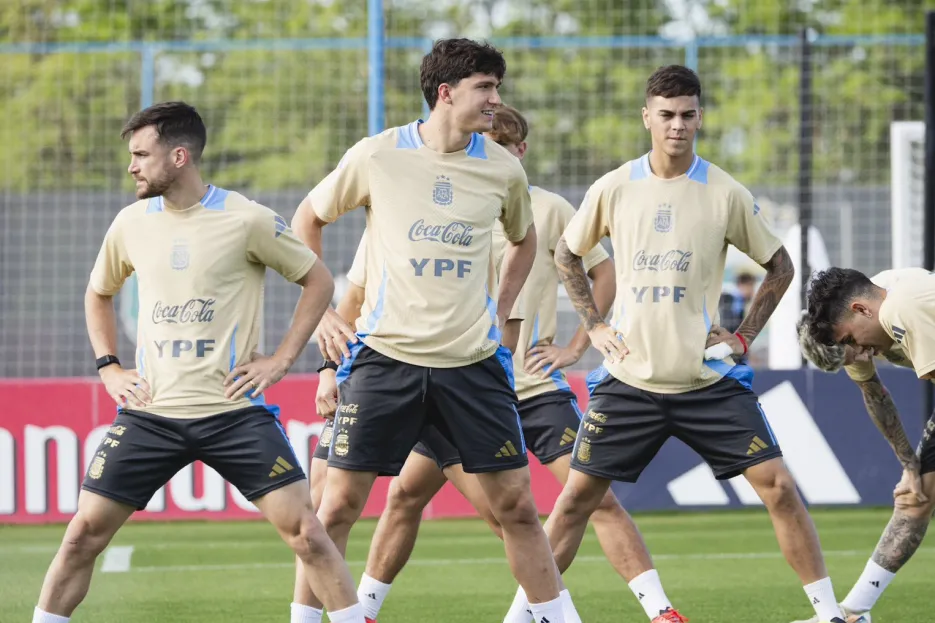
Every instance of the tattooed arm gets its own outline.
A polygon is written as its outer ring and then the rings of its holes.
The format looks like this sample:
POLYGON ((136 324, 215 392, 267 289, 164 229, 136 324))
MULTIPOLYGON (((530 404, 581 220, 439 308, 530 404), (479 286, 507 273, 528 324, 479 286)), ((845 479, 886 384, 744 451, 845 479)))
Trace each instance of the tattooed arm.
POLYGON ((592 344, 605 358, 612 362, 623 359, 629 352, 624 343, 622 335, 605 323, 603 315, 599 312, 593 296, 581 257, 574 254, 569 248, 564 237, 561 237, 556 246, 554 257, 557 269, 567 293, 577 312, 583 326, 588 333, 592 344))
POLYGON ((886 527, 871 557, 874 562, 892 573, 898 572, 919 548, 925 536, 931 517, 925 513, 911 513, 897 507, 890 521, 886 527))
POLYGON ((744 337, 749 346, 763 329, 791 283, 794 275, 794 269, 792 261, 785 247, 780 247, 767 263, 763 265, 767 272, 763 282, 756 293, 749 310, 736 332, 744 337))
POLYGON ((873 422, 893 449, 903 468, 918 471, 919 467, 919 459, 907 437, 896 406, 877 373, 875 373, 869 380, 857 383, 861 390, 867 410, 873 422))

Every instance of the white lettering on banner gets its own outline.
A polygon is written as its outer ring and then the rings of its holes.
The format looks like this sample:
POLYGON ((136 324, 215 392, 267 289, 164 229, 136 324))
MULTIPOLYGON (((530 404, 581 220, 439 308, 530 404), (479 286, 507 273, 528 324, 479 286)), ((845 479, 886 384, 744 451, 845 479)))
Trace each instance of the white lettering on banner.
POLYGON ((63 513, 73 513, 77 510, 78 480, 76 476, 79 464, 77 435, 69 428, 62 426, 39 427, 27 424, 24 429, 24 446, 26 512, 32 514, 43 514, 49 512, 48 487, 49 479, 47 474, 48 458, 47 450, 54 445, 57 467, 56 481, 57 485, 57 511, 63 513))
POLYGON ((169 490, 172 501, 179 509, 188 512, 211 511, 217 512, 225 510, 226 504, 225 480, 213 469, 205 465, 202 466, 202 496, 195 496, 194 491, 195 486, 193 465, 189 464, 183 468, 171 479, 169 490))
POLYGON ((12 434, 7 430, 0 428, 0 515, 10 515, 15 512, 16 502, 16 459, 15 444, 12 434))
MULTIPOLYGON (((760 395, 760 402, 765 414, 783 414, 768 420, 783 452, 784 461, 808 504, 858 504, 861 497, 790 381, 785 381, 760 395)), ((726 505, 729 499, 707 464, 701 464, 669 482, 667 489, 677 505, 726 505)), ((761 500, 742 475, 728 481, 743 505, 761 505, 761 500)))

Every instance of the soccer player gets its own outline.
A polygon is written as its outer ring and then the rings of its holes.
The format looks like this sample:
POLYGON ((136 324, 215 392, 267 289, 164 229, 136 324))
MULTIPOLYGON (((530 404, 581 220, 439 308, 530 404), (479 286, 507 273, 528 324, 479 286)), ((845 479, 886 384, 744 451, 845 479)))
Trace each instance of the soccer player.
POLYGON ((823 560, 818 536, 751 386, 752 369, 735 363, 730 355, 706 359, 706 346, 740 356, 761 331, 792 279, 793 268, 787 252, 765 222, 750 192, 724 171, 693 153, 693 140, 702 123, 701 84, 694 71, 675 64, 658 69, 648 80, 642 118, 652 140, 652 151, 603 176, 592 186, 558 244, 554 255, 564 284, 594 345, 605 357, 603 365, 589 376, 590 403, 579 432, 569 477, 550 518, 550 539, 554 549, 578 548, 589 516, 614 480, 634 482, 670 436, 679 438, 703 457, 719 480, 743 474, 768 508, 782 552, 801 580, 821 622, 834 622, 842 619, 823 560), (736 335, 717 326, 717 310, 728 244, 732 244, 766 269, 766 276, 736 335), (594 302, 581 259, 601 238, 609 234, 615 251, 618 288, 611 325, 605 323, 594 302))
MULTIPOLYGON (((527 181, 521 165, 508 151, 477 133, 490 129, 506 62, 492 47, 465 39, 438 40, 421 64, 421 85, 431 112, 429 120, 391 129, 357 143, 299 206, 293 223, 297 233, 316 252, 320 250, 322 228, 350 210, 366 205, 368 229, 365 303, 357 324, 358 338, 337 374, 340 390, 339 412, 354 415, 334 430, 322 503, 317 515, 342 551, 378 474, 397 475, 428 418, 457 446, 466 472, 476 473, 504 534, 505 548, 513 574, 528 593, 537 623, 562 621, 558 576, 530 489, 528 463, 513 390, 511 353, 500 345, 500 334, 535 257, 536 240, 527 181), (490 256, 492 228, 499 218, 508 241, 499 285, 490 256)), ((304 612, 314 621, 318 603, 304 612)))
POLYGON ((841 604, 849 623, 869 623, 871 610, 895 576, 922 544, 935 507, 935 413, 929 418, 917 452, 913 449, 907 437, 895 404, 876 371, 873 358, 883 358, 898 366, 912 368, 920 378, 932 380, 935 360, 935 276, 923 269, 913 268, 884 271, 870 278, 855 270, 832 268, 815 275, 810 283, 807 311, 798 327, 800 345, 807 358, 821 369, 834 373, 842 367, 860 389, 870 417, 892 447, 903 468, 903 475, 894 492, 894 512, 862 574, 841 604))
POLYGON ((265 404, 262 393, 285 375, 307 342, 330 300, 334 285, 329 271, 293 234, 282 217, 239 194, 205 184, 197 167, 206 143, 206 130, 198 111, 182 102, 167 102, 139 111, 124 126, 122 137, 129 136, 130 174, 135 182, 138 201, 120 211, 109 229, 90 276, 85 302, 89 336, 105 388, 118 405, 118 415, 90 463, 75 514, 44 580, 33 623, 66 622, 88 591, 95 560, 134 511, 144 509, 153 494, 186 465, 198 459, 213 468, 257 506, 302 561, 305 575, 332 610, 332 621, 363 623, 363 616, 347 566, 315 516, 304 475, 278 418, 278 407, 265 404), (292 323, 275 354, 268 357, 257 354, 266 267, 303 287, 292 323), (139 276, 141 312, 135 370, 124 368, 116 357, 116 326, 113 297, 133 271, 139 276))

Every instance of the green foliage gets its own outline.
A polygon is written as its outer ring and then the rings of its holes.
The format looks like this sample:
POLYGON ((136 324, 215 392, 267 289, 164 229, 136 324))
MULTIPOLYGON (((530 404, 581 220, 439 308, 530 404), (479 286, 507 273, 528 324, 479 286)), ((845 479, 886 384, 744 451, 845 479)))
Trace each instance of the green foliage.
MULTIPOLYGON (((334 166, 345 149, 367 133, 367 57, 365 49, 326 50, 294 49, 310 39, 332 38, 363 41, 367 28, 366 1, 306 0, 148 0, 13 0, 0 4, 0 44, 69 43, 125 44, 120 51, 0 54, 0 107, 6 118, 0 126, 0 188, 18 191, 34 189, 129 189, 126 148, 118 137, 122 122, 141 106, 141 53, 133 42, 169 42, 155 57, 155 100, 182 98, 200 107, 210 128, 205 173, 216 183, 257 190, 308 187, 334 166), (205 51, 176 49, 191 41, 244 42, 235 50, 205 51), (276 40, 277 49, 254 45, 254 39, 276 40)), ((658 36, 674 21, 687 22, 696 35, 795 35, 806 25, 822 36, 920 33, 932 0, 813 0, 685 0, 694 18, 673 14, 672 4, 656 0, 528 0, 508 3, 496 0, 386 0, 386 36, 425 39, 438 35, 486 36, 501 44, 517 37, 658 36)), ((648 137, 640 121, 644 80, 658 65, 685 61, 685 41, 662 47, 532 49, 507 45, 508 70, 503 98, 527 113, 532 124, 529 178, 544 185, 587 185, 608 170, 648 149, 648 137)), ((865 45, 816 48, 814 70, 815 173, 817 182, 878 184, 888 180, 888 128, 893 119, 922 119, 923 46, 865 45)), ((705 123, 698 150, 749 184, 792 183, 797 172, 799 60, 795 47, 700 47, 698 58, 705 89, 705 123)), ((423 112, 417 68, 424 49, 388 49, 386 59, 386 118, 390 126, 405 123, 423 112)))

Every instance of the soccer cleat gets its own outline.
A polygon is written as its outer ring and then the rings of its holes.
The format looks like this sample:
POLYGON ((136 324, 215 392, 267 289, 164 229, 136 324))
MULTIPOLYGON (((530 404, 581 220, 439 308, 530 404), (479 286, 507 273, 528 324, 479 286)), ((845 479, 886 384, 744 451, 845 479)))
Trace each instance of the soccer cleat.
POLYGON ((376 619, 372 619, 368 618, 365 617, 365 623, 377 623, 376 619))
POLYGON ((660 615, 652 619, 651 623, 687 623, 688 619, 681 615, 678 611, 671 607, 669 607, 664 611, 660 611, 660 615))
MULTIPOLYGON (((870 612, 862 613, 853 612, 841 605, 841 609, 845 616, 843 620, 839 618, 832 619, 831 623, 872 623, 870 612)), ((806 620, 795 621, 792 623, 821 623, 816 614, 816 616, 806 620)))

